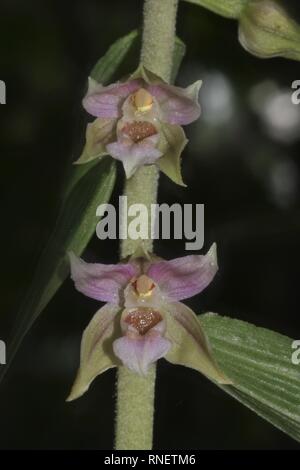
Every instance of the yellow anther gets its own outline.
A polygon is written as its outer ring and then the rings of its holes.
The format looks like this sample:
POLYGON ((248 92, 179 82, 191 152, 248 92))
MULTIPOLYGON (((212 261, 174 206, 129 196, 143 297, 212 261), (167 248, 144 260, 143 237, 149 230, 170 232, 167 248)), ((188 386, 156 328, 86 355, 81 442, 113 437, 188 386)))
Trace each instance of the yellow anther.
POLYGON ((149 277, 145 275, 141 275, 135 280, 133 284, 136 291, 139 296, 146 297, 151 295, 153 290, 155 286, 153 282, 149 277))
POLYGON ((134 94, 133 99, 134 105, 139 112, 144 112, 148 111, 152 108, 153 104, 153 98, 151 94, 145 89, 141 88, 134 94))

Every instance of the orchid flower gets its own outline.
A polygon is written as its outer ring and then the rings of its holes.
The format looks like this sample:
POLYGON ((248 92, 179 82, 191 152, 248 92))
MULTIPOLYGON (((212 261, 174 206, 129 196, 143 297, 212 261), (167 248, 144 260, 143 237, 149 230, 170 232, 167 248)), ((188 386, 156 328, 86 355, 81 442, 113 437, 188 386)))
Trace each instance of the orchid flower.
POLYGON ((157 164, 164 173, 177 183, 183 185, 180 167, 180 156, 187 142, 182 126, 194 121, 200 116, 200 107, 198 101, 198 94, 202 82, 198 81, 185 89, 169 85, 155 75, 142 67, 125 82, 119 82, 105 87, 90 78, 88 91, 83 101, 83 105, 87 112, 97 119, 87 125, 86 144, 82 154, 77 163, 85 163, 108 154, 122 162, 127 178, 131 177, 140 166, 147 164, 157 164))
POLYGON ((217 272, 216 248, 214 244, 206 255, 191 255, 168 261, 152 257, 146 258, 132 258, 127 262, 111 265, 87 263, 70 253, 71 269, 71 276, 78 291, 89 297, 106 303, 93 317, 83 334, 81 345, 80 367, 68 401, 78 398, 87 391, 92 381, 100 374, 111 368, 123 365, 137 374, 146 375, 151 365, 161 358, 165 358, 169 362, 192 368, 202 373, 212 380, 222 384, 231 383, 219 369, 211 354, 208 341, 194 312, 180 301, 202 292, 210 283, 217 272))

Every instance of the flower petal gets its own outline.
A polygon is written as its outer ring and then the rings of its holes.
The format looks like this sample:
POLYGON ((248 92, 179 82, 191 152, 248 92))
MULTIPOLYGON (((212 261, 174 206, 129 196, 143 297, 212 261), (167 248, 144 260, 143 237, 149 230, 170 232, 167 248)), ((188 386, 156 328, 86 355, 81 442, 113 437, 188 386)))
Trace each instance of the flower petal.
POLYGON ((158 134, 151 136, 138 143, 134 143, 129 139, 120 138, 118 141, 107 145, 107 150, 112 157, 118 160, 122 161, 127 178, 130 178, 140 166, 154 163, 163 154, 155 146, 158 141, 158 134))
POLYGON ((83 395, 88 389, 92 381, 99 375, 109 369, 119 365, 117 358, 113 355, 112 344, 115 337, 114 332, 114 323, 115 315, 119 312, 119 307, 111 304, 107 304, 96 313, 83 333, 81 344, 80 365, 77 376, 67 401, 71 401, 83 395))
POLYGON ((212 355, 209 343, 207 338, 201 327, 199 322, 194 312, 182 303, 175 303, 164 306, 170 311, 166 317, 167 327, 165 337, 171 341, 172 347, 166 355, 165 359, 173 364, 177 364, 194 369, 202 373, 210 379, 221 384, 230 384, 232 383, 221 371, 212 355))
POLYGON ((77 290, 87 296, 94 299, 105 302, 111 302, 118 305, 120 301, 120 290, 124 288, 132 277, 134 277, 137 273, 137 267, 133 264, 129 263, 125 264, 108 265, 95 263, 85 263, 82 259, 77 257, 73 252, 69 254, 71 266, 71 277, 75 284, 77 290))
POLYGON ((90 161, 108 154, 106 148, 106 144, 112 140, 115 134, 115 120, 111 119, 97 118, 94 122, 87 125, 86 138, 86 143, 82 154, 78 160, 74 163, 81 164, 86 163, 90 161))
POLYGON ((89 88, 87 94, 83 100, 83 106, 88 113, 96 117, 109 118, 118 118, 121 114, 121 106, 124 100, 129 95, 141 87, 141 80, 133 80, 122 83, 118 83, 112 84, 106 87, 96 82, 92 79, 89 79, 89 88))
POLYGON ((170 301, 182 300, 193 296, 203 291, 210 283, 213 279, 218 269, 216 250, 216 245, 214 243, 206 255, 191 255, 167 261, 160 261, 152 263, 148 270, 147 275, 155 281, 159 286, 162 293, 170 301))
POLYGON ((183 130, 180 126, 176 126, 162 123, 160 131, 160 141, 158 147, 163 156, 156 162, 162 172, 166 174, 172 181, 181 186, 186 186, 182 180, 181 169, 181 155, 188 141, 183 130))
POLYGON ((176 125, 186 125, 194 121, 199 118, 201 111, 198 99, 199 90, 202 84, 200 80, 185 89, 165 84, 150 85, 148 88, 149 93, 155 97, 159 103, 162 114, 162 121, 176 125))
POLYGON ((154 363, 159 359, 165 356, 171 346, 170 341, 161 336, 160 332, 157 329, 158 326, 153 328, 145 335, 141 336, 132 328, 128 331, 127 335, 115 340, 113 344, 113 349, 115 354, 123 363, 127 367, 134 372, 141 375, 146 375, 150 365, 154 363))

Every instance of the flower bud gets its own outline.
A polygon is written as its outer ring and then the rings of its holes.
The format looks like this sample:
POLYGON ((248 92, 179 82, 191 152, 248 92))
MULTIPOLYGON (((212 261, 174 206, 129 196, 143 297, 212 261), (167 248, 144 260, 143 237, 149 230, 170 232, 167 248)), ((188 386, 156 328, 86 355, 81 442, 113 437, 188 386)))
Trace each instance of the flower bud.
POLYGON ((243 11, 240 18, 239 37, 240 42, 245 49, 256 56, 263 58, 267 58, 279 56, 300 61, 300 27, 288 14, 276 0, 251 0, 247 5, 243 11))

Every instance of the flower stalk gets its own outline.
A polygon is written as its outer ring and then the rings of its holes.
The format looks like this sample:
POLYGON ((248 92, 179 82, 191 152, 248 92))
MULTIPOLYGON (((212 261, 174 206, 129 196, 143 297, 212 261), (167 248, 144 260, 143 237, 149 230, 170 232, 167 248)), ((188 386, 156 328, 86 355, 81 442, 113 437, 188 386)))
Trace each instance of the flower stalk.
MULTIPOLYGON (((121 450, 144 449, 149 451, 152 447, 156 367, 154 364, 146 377, 139 376, 123 366, 118 368, 116 415, 115 449, 121 450)), ((178 4, 178 0, 145 0, 144 7, 144 22, 141 61, 144 66, 168 82, 170 81, 175 40, 176 17, 178 4)), ((157 196, 159 170, 156 166, 141 167, 125 184, 124 195, 128 197, 128 204, 145 204, 150 215, 150 204, 156 202, 157 196)), ((140 246, 140 240, 127 239, 122 241, 121 248, 121 257, 132 255, 140 246)), ((148 251, 152 252, 152 241, 150 237, 144 243, 144 248, 148 251)))

